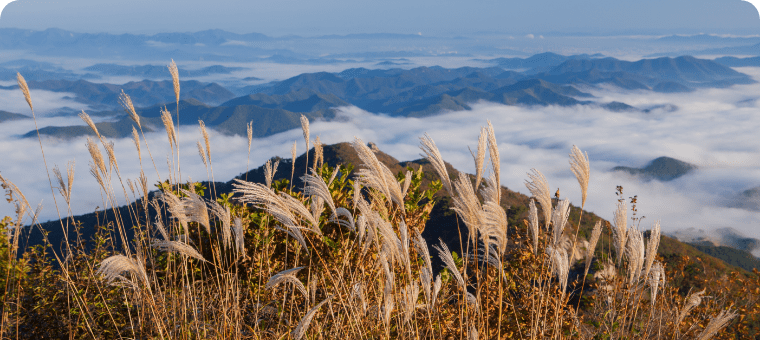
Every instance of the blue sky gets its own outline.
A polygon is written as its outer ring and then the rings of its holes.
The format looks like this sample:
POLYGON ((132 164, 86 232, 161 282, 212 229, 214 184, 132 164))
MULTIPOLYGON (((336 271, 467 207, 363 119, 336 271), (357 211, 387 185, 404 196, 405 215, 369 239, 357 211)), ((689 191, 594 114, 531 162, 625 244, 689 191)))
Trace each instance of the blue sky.
POLYGON ((80 32, 141 33, 198 31, 217 28, 239 33, 257 32, 275 36, 291 34, 306 35, 386 32, 447 36, 480 32, 526 33, 548 34, 555 33, 622 34, 670 34, 677 33, 760 34, 760 19, 757 11, 751 4, 738 0, 532 0, 525 1, 487 0, 460 1, 444 0, 290 0, 268 1, 224 0, 213 1, 187 0, 138 0, 124 1, 102 0, 19 0, 10 4, 4 9, 0 18, 0 27, 13 27, 39 30, 54 27, 80 32))

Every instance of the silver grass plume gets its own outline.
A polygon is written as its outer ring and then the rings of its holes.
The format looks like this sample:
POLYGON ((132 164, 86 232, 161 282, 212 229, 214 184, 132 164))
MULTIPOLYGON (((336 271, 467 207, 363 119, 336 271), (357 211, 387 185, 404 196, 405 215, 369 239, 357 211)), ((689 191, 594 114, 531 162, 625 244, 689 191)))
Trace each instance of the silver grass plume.
POLYGON ((318 171, 320 171, 323 159, 323 144, 321 143, 320 136, 317 136, 314 142, 315 155, 314 160, 313 168, 317 170, 318 171))
POLYGON ((321 236, 322 234, 318 223, 314 218, 310 211, 298 200, 285 193, 278 195, 274 193, 271 189, 259 183, 252 183, 236 179, 237 183, 233 183, 234 192, 243 194, 238 200, 244 203, 250 203, 266 211, 287 228, 287 232, 293 236, 306 248, 306 244, 300 232, 300 221, 306 221, 311 226, 310 230, 321 236))
POLYGON ((483 225, 479 230, 481 233, 482 240, 487 249, 491 244, 495 244, 498 248, 499 254, 503 254, 506 250, 508 238, 507 237, 507 232, 508 222, 506 212, 502 207, 495 202, 491 201, 487 201, 483 206, 483 210, 482 214, 483 218, 483 225))
POLYGON ((478 340, 479 336, 478 331, 475 325, 472 325, 470 328, 469 332, 467 334, 468 340, 478 340))
POLYGON ((474 295, 469 292, 465 291, 465 301, 469 304, 471 304, 479 313, 479 304, 477 299, 474 295))
POLYGON ((316 302, 317 281, 319 280, 319 277, 315 275, 316 276, 309 281, 308 286, 307 292, 308 291, 310 295, 309 297, 308 304, 315 304, 316 302))
POLYGON ((291 154, 292 158, 291 159, 292 167, 291 178, 291 182, 294 175, 295 167, 295 163, 297 155, 297 147, 296 149, 297 144, 295 141, 294 142, 291 149, 291 154))
POLYGON ((480 190, 482 196, 484 201, 489 201, 494 203, 500 206, 500 188, 497 184, 497 180, 494 173, 490 173, 489 177, 485 179, 485 187, 480 190))
POLYGON ((104 175, 108 172, 101 152, 97 145, 93 140, 88 137, 87 140, 86 145, 93 161, 93 163, 100 172, 104 175))
POLYGON ((406 286, 401 289, 401 293, 404 304, 403 312, 404 314, 403 322, 406 323, 410 321, 414 315, 415 310, 417 305, 417 299, 419 295, 419 287, 415 281, 411 284, 406 286))
POLYGON ((590 170, 589 161, 587 153, 583 154, 577 146, 573 145, 570 155, 570 163, 572 172, 574 173, 578 181, 581 188, 582 196, 582 209, 585 205, 587 194, 590 174, 590 170))
POLYGON ((174 218, 178 220, 183 230, 187 231, 187 222, 190 222, 190 219, 186 216, 185 211, 184 205, 181 198, 177 197, 172 191, 167 191, 165 192, 159 191, 157 196, 166 204, 168 212, 171 213, 174 218))
POLYGON ((98 169, 97 165, 91 162, 90 165, 90 172, 93 177, 95 177, 96 180, 102 189, 103 191, 107 191, 106 188, 105 183, 98 169))
POLYGON ((409 229, 403 220, 401 220, 398 226, 400 233, 400 239, 402 247, 402 259, 406 268, 408 277, 412 277, 411 268, 411 264, 409 248, 409 234, 408 236, 409 229))
POLYGON ((665 274, 663 266, 660 262, 656 262, 653 266, 649 274, 647 283, 649 284, 651 291, 651 302, 653 306, 655 304, 658 290, 659 287, 664 285, 665 274))
POLYGON ((178 73, 178 69, 176 63, 175 63, 172 58, 170 65, 167 66, 172 78, 173 85, 176 101, 178 103, 180 95, 180 86, 178 73))
POLYGON ((383 241, 382 249, 386 251, 391 257, 391 262, 398 261, 404 259, 405 257, 403 253, 404 249, 402 242, 396 234, 391 223, 380 217, 376 211, 367 209, 361 209, 362 207, 359 208, 366 217, 370 223, 370 228, 377 228, 377 229, 382 237, 382 243, 383 241))
POLYGON ((647 277, 649 273, 656 256, 661 236, 660 222, 656 221, 652 227, 647 245, 646 252, 646 257, 644 267, 644 271, 643 276, 647 277))
POLYGON ((696 292, 689 295, 687 299, 686 303, 680 312, 675 323, 675 326, 678 327, 683 320, 693 308, 697 307, 701 302, 704 294, 706 290, 704 288, 702 291, 696 292))
POLYGON ((458 178, 454 184, 454 188, 456 195, 452 195, 452 202, 453 206, 451 209, 455 211, 462 219, 467 227, 470 231, 469 234, 471 239, 474 240, 478 232, 483 224, 482 207, 474 191, 469 178, 467 174, 460 172, 458 178))
POLYGON ((197 141, 197 145, 198 151, 204 165, 205 166, 207 167, 208 166, 207 162, 206 155, 204 148, 200 141, 197 141))
POLYGON ((420 280, 423 286, 423 291, 429 308, 433 308, 433 302, 431 298, 431 294, 433 275, 432 263, 426 241, 422 238, 421 234, 415 231, 415 235, 413 242, 418 254, 423 261, 424 265, 420 269, 420 280))
POLYGON ((331 218, 330 221, 345 227, 355 234, 357 233, 356 226, 352 213, 347 209, 343 207, 337 207, 335 211, 335 217, 331 218), (346 220, 340 219, 340 215, 346 218, 346 220))
POLYGON ((171 240, 171 238, 164 225, 160 218, 156 215, 154 226, 155 224, 156 228, 165 240, 171 240))
POLYGON ((361 307, 362 315, 366 314, 367 308, 367 303, 365 297, 364 290, 361 282, 359 282, 355 284, 354 285, 351 292, 350 299, 358 299, 361 307))
POLYGON ((26 101, 28 104, 31 110, 33 110, 33 107, 29 90, 29 88, 24 78, 21 74, 17 72, 17 82, 19 87, 22 91, 26 101))
POLYGON ((393 294, 392 289, 392 281, 387 281, 384 287, 383 294, 383 304, 381 312, 381 316, 383 321, 387 327, 391 320, 392 313, 395 307, 395 303, 393 294))
POLYGON ((175 127, 170 113, 165 107, 161 109, 161 115, 162 121, 165 127, 170 144, 173 149, 175 144, 176 146, 177 139, 175 127))
POLYGON ((211 161, 210 140, 209 135, 204 122, 201 120, 199 120, 199 125, 204 141, 206 148, 206 153, 207 159, 210 164, 211 161))
POLYGON ((552 207, 551 195, 548 183, 542 173, 538 170, 534 168, 527 174, 531 181, 526 181, 525 184, 533 196, 540 205, 543 213, 544 220, 546 224, 546 229, 548 230, 551 217, 552 207))
POLYGON ((271 187, 274 176, 277 170, 277 168, 279 164, 279 159, 275 160, 274 164, 271 159, 266 162, 264 166, 264 170, 265 180, 267 187, 271 187))
POLYGON ((232 236, 231 234, 232 230, 231 223, 231 212, 229 206, 224 206, 215 201, 209 201, 209 206, 211 211, 218 221, 221 222, 221 225, 223 240, 224 247, 229 249, 232 236))
POLYGON ((107 152, 109 163, 112 166, 116 169, 117 173, 119 172, 118 164, 116 160, 114 148, 114 143, 112 142, 107 142, 109 143, 104 143, 104 146, 107 152))
POLYGON ((252 140, 253 134, 252 123, 254 122, 250 121, 247 125, 247 129, 248 145, 248 152, 250 155, 252 140))
POLYGON ((719 314, 711 318, 709 322, 703 331, 696 339, 699 340, 707 340, 711 338, 720 331, 727 326, 730 321, 738 315, 735 312, 730 310, 722 310, 719 314))
MULTIPOLYGON (((314 169, 312 169, 312 175, 305 175, 300 178, 305 184, 303 195, 312 197, 312 204, 318 200, 316 199, 322 199, 322 202, 326 203, 330 208, 334 218, 337 218, 336 208, 329 189, 322 176, 318 175, 314 169)), ((316 219, 318 215, 314 217, 316 219)))
POLYGON ((237 253, 238 251, 238 256, 245 253, 244 236, 244 230, 241 218, 237 217, 233 220, 233 225, 232 227, 235 240, 236 247, 237 253))
POLYGON ((615 225, 612 229, 613 239, 613 243, 616 249, 617 255, 617 262, 620 263, 623 255, 628 237, 627 234, 628 230, 627 225, 627 206, 625 202, 619 201, 617 205, 616 211, 614 213, 614 219, 615 225))
POLYGON ((387 198, 389 205, 396 204, 403 215, 405 212, 404 199, 400 185, 393 174, 388 167, 378 160, 374 152, 364 143, 357 137, 352 143, 353 147, 362 161, 363 168, 357 171, 357 175, 363 186, 375 188, 387 198))
POLYGON ((137 259, 133 259, 123 255, 114 255, 102 260, 97 271, 98 274, 103 275, 104 279, 109 283, 113 283, 117 279, 123 282, 127 283, 136 288, 139 286, 136 283, 122 276, 122 273, 127 272, 135 276, 150 290, 150 283, 146 272, 142 263, 137 259))
POLYGON ((132 134, 134 143, 136 147, 140 163, 142 163, 141 152, 141 145, 139 135, 135 127, 133 125, 132 134))
POLYGON ((465 287, 464 279, 457 268, 453 258, 449 249, 443 241, 439 239, 440 243, 440 246, 434 245, 433 248, 437 250, 441 259, 444 263, 446 267, 452 274, 461 288, 464 289, 465 287))
POLYGON ((144 211, 147 211, 148 207, 148 189, 147 176, 145 175, 143 170, 141 169, 140 175, 139 180, 140 178, 140 185, 142 189, 143 194, 142 199, 143 203, 144 211))
MULTIPOLYGON (((194 192, 183 189, 180 189, 187 197, 182 198, 182 206, 184 214, 189 221, 196 222, 204 226, 207 232, 211 234, 209 217, 205 202, 201 197, 194 192)), ((188 186, 192 188, 192 183, 188 186)))
POLYGON ((626 256, 628 259, 629 282, 632 286, 641 276, 643 264, 644 266, 645 254, 645 250, 642 232, 634 229, 628 229, 628 239, 626 249, 626 256))
POLYGON ((563 200, 559 200, 557 205, 554 210, 552 218, 553 230, 553 244, 557 244, 563 234, 564 228, 569 216, 570 208, 570 204, 569 200, 565 199, 563 200))
POLYGON ((439 176, 446 191, 453 197, 454 195, 450 178, 442 157, 433 139, 426 133, 421 139, 421 144, 420 148, 425 154, 426 159, 429 161, 439 176))
POLYGON ((492 125, 490 121, 487 121, 488 127, 488 140, 489 154, 493 172, 495 176, 496 180, 496 185, 497 191, 499 195, 499 199, 496 203, 500 203, 501 188, 500 179, 500 158, 498 148, 498 144, 495 137, 495 133, 492 125))
POLYGON ((584 276, 588 274, 595 250, 597 244, 601 234, 602 228, 601 229, 602 221, 598 220, 593 229, 591 235, 587 249, 585 268, 584 276))
POLYGON ((59 168, 56 165, 53 169, 54 175, 58 181, 59 187, 59 192, 64 199, 66 200, 67 204, 70 204, 71 192, 71 186, 73 185, 74 167, 74 161, 69 161, 71 162, 67 162, 67 179, 65 182, 59 168))
POLYGON ((265 286, 266 289, 271 289, 280 284, 286 282, 292 283, 304 296, 308 301, 309 297, 307 291, 305 287, 302 283, 296 276, 299 271, 305 267, 297 267, 290 269, 284 270, 270 277, 265 286))
POLYGON ((567 282, 569 271, 568 255, 564 249, 560 248, 555 248, 549 247, 548 250, 550 256, 551 266, 552 272, 557 276, 561 286, 563 297, 567 286, 567 282))
POLYGON ((333 171, 328 181, 327 180, 327 185, 330 186, 337 176, 340 171, 340 165, 338 164, 333 171))
POLYGON ((475 165, 476 171, 475 178, 476 180, 475 185, 475 190, 478 190, 483 174, 483 167, 487 142, 487 132, 486 128, 482 127, 480 133, 478 141, 477 154, 471 152, 475 165))
POLYGON ((77 115, 94 131, 94 133, 97 135, 98 139, 102 139, 102 137, 97 128, 95 124, 91 118, 86 112, 83 111, 77 115))
POLYGON ((300 321, 293 332, 291 334, 295 340, 300 340, 304 335, 311 321, 320 307, 329 301, 333 297, 331 295, 324 300, 308 311, 304 317, 300 321))
MULTIPOLYGON (((306 166, 308 170, 308 154, 310 147, 310 140, 309 121, 307 117, 302 114, 300 118, 301 125, 306 147, 306 166)), ((295 161, 295 157, 293 160, 295 161)))
POLYGON ((537 255, 538 250, 539 234, 539 229, 537 209, 535 202, 535 199, 531 198, 529 205, 529 211, 528 215, 529 227, 533 241, 534 254, 537 255))
POLYGON ((205 258, 192 246, 184 242, 180 241, 160 240, 154 239, 152 243, 153 247, 166 252, 178 253, 184 256, 194 258, 203 262, 207 262, 205 258))
POLYGON ((123 88, 119 97, 119 101, 124 110, 128 113, 129 117, 140 127, 141 127, 140 119, 136 112, 130 96, 123 92, 123 88))
POLYGON ((361 185, 360 181, 353 181, 353 196, 352 194, 353 209, 356 210, 358 202, 364 199, 361 193, 361 185))
POLYGON ((402 193, 403 196, 406 196, 407 193, 412 181, 412 177, 413 175, 411 171, 406 171, 404 180, 403 184, 402 193))
POLYGON ((15 199, 18 201, 17 212, 20 216, 23 215, 23 212, 31 211, 31 206, 25 196, 15 184, 11 181, 7 179, 0 174, 0 182, 5 190, 8 191, 9 195, 8 199, 12 199, 14 194, 20 197, 15 199))
POLYGON ((442 283, 440 275, 441 274, 437 275, 433 286, 432 297, 431 309, 432 308, 434 308, 436 304, 437 296, 442 286, 442 283))

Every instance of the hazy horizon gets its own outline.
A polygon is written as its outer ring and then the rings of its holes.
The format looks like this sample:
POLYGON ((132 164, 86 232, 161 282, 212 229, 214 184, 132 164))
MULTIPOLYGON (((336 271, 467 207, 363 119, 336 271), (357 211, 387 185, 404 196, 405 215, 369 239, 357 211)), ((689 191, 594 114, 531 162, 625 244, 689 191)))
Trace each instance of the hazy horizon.
POLYGON ((509 34, 593 34, 601 32, 605 34, 692 34, 699 33, 732 34, 755 34, 760 32, 760 18, 754 6, 741 0, 672 0, 664 2, 654 0, 628 1, 580 0, 570 2, 557 0, 527 1, 517 3, 492 0, 469 2, 424 0, 411 3, 399 0, 380 2, 362 2, 342 0, 318 1, 295 0, 276 2, 253 2, 230 0, 214 2, 195 0, 181 2, 136 0, 126 3, 85 0, 40 2, 28 0, 18 0, 5 7, 0 18, 0 26, 39 30, 58 28, 86 33, 123 33, 146 34, 165 32, 192 32, 210 29, 221 29, 236 33, 260 33, 277 36, 293 34, 310 36, 314 35, 372 33, 420 34, 428 36, 453 36, 464 34, 495 32, 509 34))

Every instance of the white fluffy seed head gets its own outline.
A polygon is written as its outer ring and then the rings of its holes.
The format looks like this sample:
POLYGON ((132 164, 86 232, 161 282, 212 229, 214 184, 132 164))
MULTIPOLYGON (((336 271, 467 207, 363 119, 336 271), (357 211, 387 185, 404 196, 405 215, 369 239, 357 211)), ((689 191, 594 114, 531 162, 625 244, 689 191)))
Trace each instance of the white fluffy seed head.
POLYGON ((138 155, 140 163, 142 163, 141 154, 141 147, 140 138, 138 133, 134 125, 132 131, 133 141, 137 150, 138 155))
POLYGON ((587 249, 585 268, 584 276, 588 274, 595 250, 597 244, 601 234, 602 228, 601 229, 602 222, 600 219, 595 225, 592 231, 591 237, 587 249))
POLYGON ((82 111, 79 115, 80 118, 94 131, 98 138, 98 139, 102 139, 102 138, 95 124, 91 118, 86 112, 82 111))
POLYGON ((535 202, 535 199, 530 199, 529 208, 528 218, 529 224, 529 228, 533 241, 534 254, 538 255, 537 254, 538 250, 539 234, 539 229, 537 209, 535 202))
POLYGON ((172 119, 171 114, 164 106, 161 110, 161 117, 167 133, 168 138, 172 147, 176 145, 177 139, 175 127, 172 119))
POLYGON ((175 63, 172 58, 170 65, 168 65, 168 69, 170 73, 172 78, 174 91, 177 103, 179 102, 180 92, 180 86, 178 73, 178 69, 176 63, 175 63))
POLYGON ((613 242, 616 249, 617 255, 617 260, 618 264, 621 261, 625 248, 628 237, 627 232, 628 232, 627 223, 627 206, 625 202, 619 201, 617 204, 617 208, 614 213, 614 222, 615 224, 612 230, 613 238, 613 242))
POLYGON ((573 145, 570 155, 570 161, 571 169, 578 181, 581 188, 582 196, 582 207, 584 207, 586 201, 589 181, 590 173, 590 168, 589 161, 587 153, 583 154, 577 146, 573 145))
POLYGON ((562 237, 564 230, 566 224, 569 217, 570 208, 570 204, 569 200, 565 199, 566 200, 559 200, 554 210, 552 218, 553 232, 553 243, 556 245, 562 237))
POLYGON ((248 146, 248 152, 250 153, 252 141, 253 134, 252 125, 253 122, 252 121, 247 124, 247 128, 248 146))
POLYGON ((31 110, 33 110, 33 107, 29 90, 28 86, 24 78, 21 74, 17 72, 17 81, 20 89, 21 89, 24 96, 31 110))
POLYGON ((542 173, 538 170, 534 168, 527 174, 530 180, 524 183, 541 207, 547 231, 551 220, 552 207, 551 198, 551 194, 548 183, 542 173))
POLYGON ((425 154, 426 159, 432 164, 442 182, 445 189, 452 196, 454 196, 451 181, 443 159, 433 139, 426 133, 421 139, 421 144, 420 148, 425 154))
POLYGON ((661 236, 660 223, 659 221, 656 221, 651 230, 646 250, 646 256, 644 268, 644 272, 643 276, 647 277, 651 269, 656 256, 661 236))
POLYGON ((124 110, 125 110, 133 121, 140 127, 140 119, 135 110, 134 106, 130 97, 122 90, 119 96, 119 101, 124 110))

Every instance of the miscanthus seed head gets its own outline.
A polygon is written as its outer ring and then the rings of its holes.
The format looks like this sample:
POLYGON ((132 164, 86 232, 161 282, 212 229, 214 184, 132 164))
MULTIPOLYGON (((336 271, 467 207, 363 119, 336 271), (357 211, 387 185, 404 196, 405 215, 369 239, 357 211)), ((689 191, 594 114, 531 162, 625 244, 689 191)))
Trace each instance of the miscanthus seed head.
POLYGON ((122 90, 119 96, 119 101, 122 106, 127 113, 134 122, 140 127, 140 119, 136 112, 131 99, 126 93, 122 90))
POLYGON ((582 194, 582 205, 581 207, 585 206, 587 195, 590 173, 590 169, 588 155, 581 152, 581 151, 577 146, 573 145, 570 155, 570 161, 571 169, 580 185, 582 194))
POLYGON ((527 173, 530 180, 524 183, 536 200, 541 206, 546 227, 548 229, 551 218, 552 209, 551 196, 551 192, 549 188, 548 183, 542 173, 536 169, 531 169, 531 172, 527 173))
POLYGON ((168 69, 171 75, 173 83, 173 85, 176 101, 178 103, 180 95, 180 86, 178 73, 178 69, 176 63, 175 63, 172 58, 170 65, 168 65, 168 69))
POLYGON ((31 110, 33 110, 33 106, 28 86, 24 78, 21 74, 17 72, 17 80, 19 87, 22 91, 27 102, 31 110))

